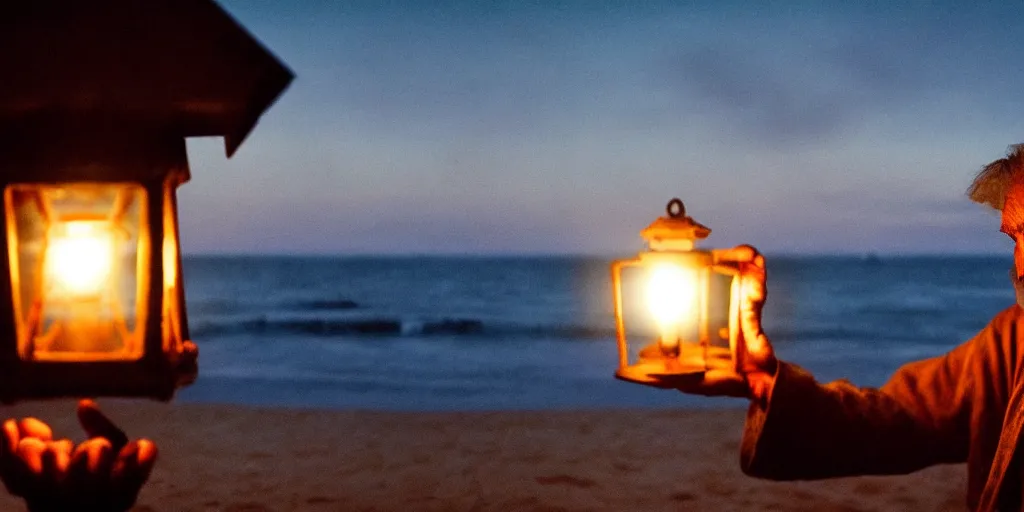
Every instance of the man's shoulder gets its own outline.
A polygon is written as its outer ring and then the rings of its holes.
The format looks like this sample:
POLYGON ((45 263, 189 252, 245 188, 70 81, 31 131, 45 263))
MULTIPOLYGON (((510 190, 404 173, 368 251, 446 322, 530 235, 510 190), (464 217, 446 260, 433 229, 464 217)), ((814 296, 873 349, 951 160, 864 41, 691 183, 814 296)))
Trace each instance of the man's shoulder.
POLYGON ((1024 309, 1015 304, 997 313, 985 328, 979 334, 983 335, 987 332, 997 339, 1010 337, 1015 339, 1021 335, 1018 326, 1024 318, 1024 309))
POLYGON ((990 325, 1010 323, 1018 321, 1024 316, 1024 308, 1014 304, 1001 311, 990 321, 990 325))
POLYGON ((970 364, 985 364, 995 362, 1005 362, 1008 357, 1017 360, 1019 364, 1024 364, 1024 351, 1015 349, 1024 341, 1024 324, 1024 309, 1015 304, 996 314, 983 329, 948 353, 944 357, 974 362, 970 364))

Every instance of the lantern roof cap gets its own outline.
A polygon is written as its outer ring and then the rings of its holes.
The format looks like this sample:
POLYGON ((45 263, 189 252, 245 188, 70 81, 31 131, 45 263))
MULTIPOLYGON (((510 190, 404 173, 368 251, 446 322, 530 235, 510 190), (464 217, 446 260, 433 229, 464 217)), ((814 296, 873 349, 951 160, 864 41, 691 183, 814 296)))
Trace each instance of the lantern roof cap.
POLYGON ((686 214, 685 207, 682 201, 674 197, 668 204, 666 208, 667 215, 660 217, 640 232, 642 238, 649 243, 676 240, 689 240, 693 241, 707 238, 711 234, 711 229, 701 224, 686 214))
POLYGON ((0 2, 0 104, 0 123, 9 125, 30 122, 38 118, 114 118, 174 133, 183 136, 224 136, 227 155, 232 156, 265 111, 290 84, 295 75, 212 0, 17 0, 0 2))

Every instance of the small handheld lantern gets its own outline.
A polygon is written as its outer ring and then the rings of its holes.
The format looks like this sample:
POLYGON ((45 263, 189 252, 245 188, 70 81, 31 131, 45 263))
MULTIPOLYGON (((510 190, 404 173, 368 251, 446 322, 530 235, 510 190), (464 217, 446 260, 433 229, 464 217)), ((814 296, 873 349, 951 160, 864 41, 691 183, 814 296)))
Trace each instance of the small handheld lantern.
POLYGON ((624 380, 645 383, 657 382, 659 377, 702 379, 708 365, 709 350, 717 346, 719 355, 728 349, 734 362, 738 360, 738 311, 736 298, 739 283, 735 266, 717 261, 715 250, 702 250, 695 247, 697 241, 707 237, 712 230, 688 217, 681 199, 673 199, 667 205, 667 216, 658 218, 640 233, 648 247, 635 258, 612 262, 614 306, 620 362, 616 377, 624 380))
POLYGON ((223 135, 230 158, 265 110, 289 84, 293 75, 211 0, 40 0, 0 5, 0 66, 6 79, 0 82, 0 187, 5 235, 0 241, 0 401, 69 396, 138 396, 166 400, 197 377, 196 353, 190 349, 179 241, 176 188, 190 179, 185 136, 223 135))

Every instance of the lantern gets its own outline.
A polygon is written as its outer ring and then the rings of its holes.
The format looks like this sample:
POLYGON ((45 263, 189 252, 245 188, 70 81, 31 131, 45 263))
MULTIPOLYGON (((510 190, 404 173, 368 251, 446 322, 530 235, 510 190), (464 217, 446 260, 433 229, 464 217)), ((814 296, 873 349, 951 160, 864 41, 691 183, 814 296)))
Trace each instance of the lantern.
POLYGON ((0 399, 6 403, 21 399, 69 396, 138 396, 166 400, 197 377, 197 365, 190 344, 181 264, 176 189, 190 178, 184 137, 199 135, 224 135, 230 158, 264 111, 289 84, 293 76, 214 3, 207 0, 97 0, 40 0, 0 6, 0 66, 7 78, 0 83, 0 177, 5 235, 0 243, 0 399))
POLYGON ((738 346, 738 273, 734 265, 718 261, 715 250, 696 249, 696 243, 709 235, 712 230, 688 217, 681 199, 672 199, 667 205, 667 216, 661 217, 640 232, 648 247, 635 258, 611 263, 617 336, 620 360, 616 378, 643 383, 656 383, 661 378, 670 377, 674 380, 701 379, 709 366, 709 358, 729 353, 734 365, 742 355, 742 348, 738 346))

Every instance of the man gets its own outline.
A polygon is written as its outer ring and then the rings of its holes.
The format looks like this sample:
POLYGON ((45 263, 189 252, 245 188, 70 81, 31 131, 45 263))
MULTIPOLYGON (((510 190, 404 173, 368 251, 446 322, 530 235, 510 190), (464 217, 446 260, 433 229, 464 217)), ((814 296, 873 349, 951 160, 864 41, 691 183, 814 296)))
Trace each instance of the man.
POLYGON ((750 355, 738 371, 732 367, 728 353, 716 353, 703 383, 663 380, 660 385, 695 394, 751 397, 741 449, 741 468, 747 475, 778 480, 809 479, 872 474, 906 474, 938 463, 968 463, 968 508, 980 511, 1021 510, 1024 449, 1017 449, 1024 424, 1024 345, 1017 341, 1024 334, 1024 144, 1011 147, 1007 155, 983 168, 967 192, 971 199, 1002 211, 1001 229, 1015 244, 1011 277, 1019 302, 1001 312, 973 338, 944 355, 904 365, 879 389, 858 388, 845 380, 819 385, 809 373, 794 365, 777 360, 761 325, 761 312, 767 292, 764 259, 752 247, 742 246, 723 253, 739 265, 742 287, 740 328, 750 355))

